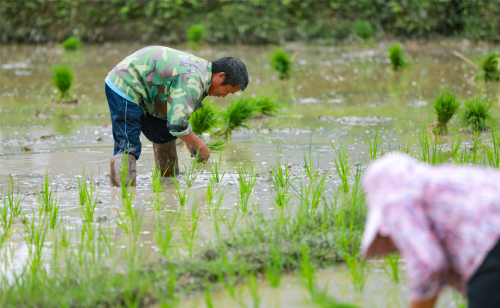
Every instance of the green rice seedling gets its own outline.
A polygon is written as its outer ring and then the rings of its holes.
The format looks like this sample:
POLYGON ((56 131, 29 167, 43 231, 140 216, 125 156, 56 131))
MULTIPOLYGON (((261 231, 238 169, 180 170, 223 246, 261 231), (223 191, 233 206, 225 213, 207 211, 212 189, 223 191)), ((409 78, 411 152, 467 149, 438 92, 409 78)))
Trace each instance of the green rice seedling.
POLYGON ((261 299, 259 291, 259 287, 256 274, 252 272, 247 277, 247 283, 252 300, 252 307, 255 308, 259 308, 261 303, 261 299))
POLYGON ((59 101, 68 101, 72 100, 72 96, 71 96, 69 91, 71 87, 73 79, 73 73, 71 68, 65 64, 62 64, 58 66, 54 65, 53 68, 54 76, 53 74, 52 84, 56 87, 59 92, 59 101))
POLYGON ((280 108, 279 104, 274 101, 269 97, 265 97, 257 96, 253 98, 252 97, 251 102, 254 106, 257 112, 263 115, 270 116, 275 116, 278 112, 280 108))
POLYGON ((308 190, 309 190, 309 196, 311 197, 310 204, 310 208, 312 213, 315 213, 323 197, 323 193, 324 193, 326 189, 325 185, 327 178, 328 174, 324 174, 321 178, 318 178, 311 182, 310 182, 308 190))
POLYGON ((449 159, 450 155, 449 153, 442 150, 436 138, 434 138, 434 143, 435 144, 431 145, 432 141, 428 134, 427 130, 423 130, 418 136, 418 142, 419 148, 416 152, 412 150, 412 153, 418 156, 420 161, 430 163, 428 164, 435 165, 440 164, 445 162, 449 159))
POLYGON ((271 62, 270 60, 271 68, 274 70, 278 73, 280 79, 288 79, 290 76, 292 72, 293 68, 293 63, 291 59, 290 59, 284 49, 276 49, 273 53, 271 57, 271 62))
POLYGON ((125 196, 125 198, 122 198, 122 205, 125 216, 130 216, 132 213, 134 192, 134 188, 132 186, 125 196))
POLYGON ((460 124, 462 127, 470 131, 484 131, 489 128, 488 123, 496 123, 491 113, 490 109, 492 106, 492 102, 486 98, 477 95, 472 99, 464 101, 465 109, 462 113, 460 124))
MULTIPOLYGON (((118 217, 118 221, 115 221, 116 225, 120 227, 123 231, 126 234, 130 234, 132 230, 130 224, 127 219, 127 215, 124 214, 123 216, 121 215, 119 210, 117 209, 115 209, 117 213, 118 217)), ((132 216, 132 213, 130 213, 130 216, 132 216)))
POLYGON ((12 211, 9 211, 9 207, 8 198, 5 193, 5 191, 4 190, 3 199, 2 197, 3 205, 0 209, 0 221, 2 225, 3 235, 3 236, 8 237, 10 234, 10 230, 13 223, 14 218, 13 213, 12 211))
POLYGON ((131 185, 132 179, 128 180, 129 157, 130 156, 126 152, 123 154, 122 165, 122 169, 119 169, 120 179, 121 194, 121 198, 126 198, 129 194, 128 189, 131 185))
POLYGON ((189 29, 187 35, 189 45, 191 49, 200 49, 200 44, 205 36, 205 30, 203 26, 204 25, 192 25, 189 29))
POLYGON ((277 164, 276 167, 272 166, 268 168, 268 172, 269 172, 273 190, 273 197, 277 205, 283 207, 287 205, 291 197, 289 193, 291 182, 296 179, 296 177, 292 179, 291 176, 291 169, 286 167, 289 165, 286 163, 283 169, 280 163, 279 158, 276 159, 277 164))
POLYGON ((214 183, 221 183, 223 178, 225 174, 225 172, 221 173, 223 174, 220 173, 221 165, 221 153, 219 156, 219 159, 217 163, 212 164, 212 166, 210 170, 211 172, 211 181, 212 179, 214 183))
POLYGON ((248 122, 255 114, 257 110, 254 105, 249 98, 240 98, 231 101, 230 105, 221 111, 222 122, 223 127, 220 133, 226 137, 230 136, 233 131, 239 128, 248 128, 248 122))
MULTIPOLYGON (((380 150, 382 142, 381 138, 379 136, 379 128, 378 126, 374 137, 373 142, 368 139, 367 141, 366 139, 365 145, 367 149, 370 156, 371 160, 375 160, 377 157, 378 153, 380 150)), ((383 155, 383 153, 380 154, 383 155)))
POLYGON ((304 286, 309 292, 312 296, 316 290, 316 278, 315 280, 316 269, 314 268, 309 260, 309 256, 308 249, 305 245, 301 249, 302 253, 302 257, 300 261, 300 275, 301 281, 304 286))
POLYGON ((224 197, 230 189, 230 186, 229 188, 225 190, 221 189, 218 189, 216 195, 216 201, 215 199, 213 203, 212 201, 212 206, 211 210, 214 217, 217 220, 218 215, 217 215, 221 205, 224 197))
POLYGON ((466 308, 468 307, 467 302, 467 297, 455 291, 453 291, 453 299, 456 308, 466 308))
POLYGON ((276 237, 270 244, 270 249, 272 254, 272 258, 268 261, 266 261, 264 275, 268 281, 271 287, 275 288, 279 287, 283 278, 282 273, 281 275, 281 270, 283 266, 283 263, 276 237))
POLYGON ((493 168, 498 169, 500 166, 500 137, 498 132, 496 128, 492 125, 491 124, 492 142, 492 147, 488 147, 487 149, 486 156, 487 154, 488 165, 493 168))
POLYGON ((354 24, 354 30, 353 32, 359 37, 365 41, 369 40, 373 35, 374 31, 372 25, 367 21, 356 20, 354 24))
POLYGON ((176 197, 179 202, 181 206, 183 206, 187 203, 189 199, 189 195, 187 191, 187 189, 183 189, 181 188, 179 183, 175 176, 174 177, 173 182, 175 186, 176 190, 176 197))
POLYGON ((214 179, 210 179, 210 184, 207 185, 206 198, 207 202, 210 204, 214 197, 215 189, 215 184, 213 180, 214 179))
POLYGON ((175 228, 175 224, 171 224, 169 221, 169 217, 168 213, 165 217, 165 225, 163 226, 158 215, 156 221, 156 234, 155 238, 159 248, 161 250, 162 256, 167 257, 169 251, 172 246, 171 242, 172 242, 173 235, 175 228))
POLYGON ((51 185, 51 181, 50 183, 48 172, 46 172, 45 180, 41 185, 41 189, 35 193, 39 202, 39 208, 40 212, 44 212, 49 213, 53 211, 54 205, 58 202, 56 194, 52 192, 51 185))
POLYGON ((246 213, 248 209, 248 201, 257 180, 257 178, 254 174, 254 167, 253 162, 249 173, 245 168, 245 167, 241 165, 237 167, 238 178, 239 190, 239 194, 237 197, 240 204, 235 207, 240 211, 246 213))
POLYGON ((17 217, 21 214, 22 210, 22 206, 21 204, 23 200, 22 193, 18 188, 16 189, 14 184, 14 180, 11 173, 9 171, 10 184, 7 193, 7 195, 9 207, 10 212, 13 217, 17 217))
POLYGON ((349 154, 347 150, 343 145, 340 140, 340 149, 337 149, 331 141, 331 145, 337 155, 337 159, 334 160, 334 163, 337 174, 340 178, 342 183, 341 188, 345 193, 349 193, 349 185, 348 178, 351 171, 351 167, 349 163, 349 154))
POLYGON ((444 135, 448 133, 447 126, 448 123, 459 108, 460 102, 455 98, 454 94, 447 90, 444 90, 436 97, 433 104, 435 109, 435 113, 438 115, 437 121, 429 126, 433 126, 433 132, 437 135, 444 135))
POLYGON ((368 273, 366 266, 366 259, 360 259, 359 254, 356 254, 345 252, 341 254, 347 265, 349 273, 350 273, 353 285, 355 290, 359 292, 363 291, 368 273))
POLYGON ((151 189, 152 191, 155 195, 153 202, 153 209, 157 211, 161 211, 162 199, 160 193, 164 190, 165 186, 166 185, 162 182, 162 178, 166 175, 167 169, 162 175, 160 168, 156 167, 151 169, 151 189))
POLYGON ((218 108, 214 105, 208 100, 203 103, 203 107, 198 110, 192 114, 189 120, 192 130, 196 135, 200 136, 204 133, 212 133, 214 128, 221 124, 221 122, 218 108))
POLYGON ((58 227, 60 223, 58 220, 60 212, 60 204, 59 202, 55 204, 51 212, 46 214, 50 215, 49 216, 49 225, 50 229, 56 229, 56 227, 58 227))
POLYGON ((186 183, 187 187, 192 187, 193 184, 198 177, 199 175, 198 171, 202 165, 201 163, 198 163, 199 152, 197 152, 192 164, 187 165, 183 163, 184 169, 184 173, 183 178, 186 183))
POLYGON ((80 48, 82 44, 81 40, 77 37, 73 36, 68 38, 62 43, 63 48, 66 50, 70 50, 72 51, 80 49, 80 48))
POLYGON ((406 57, 399 44, 394 44, 388 49, 389 57, 392 66, 392 70, 395 71, 401 70, 407 67, 408 65, 408 61, 407 63, 406 57))
POLYGON ((41 255, 45 240, 47 228, 45 217, 43 220, 41 215, 38 216, 38 225, 36 224, 35 220, 35 213, 33 210, 33 219, 30 221, 24 216, 25 225, 24 223, 25 232, 25 236, 23 233, 22 235, 26 243, 28 248, 29 254, 34 256, 37 260, 41 260, 41 255))
POLYGON ((206 284, 205 289, 205 304, 207 308, 213 308, 215 307, 212 302, 212 298, 210 288, 208 284, 206 284))
POLYGON ((79 203, 81 205, 85 205, 88 192, 87 181, 85 175, 85 168, 84 168, 82 176, 82 180, 80 180, 80 177, 77 177, 78 183, 79 203))
MULTIPOLYGON (((90 223, 94 222, 94 218, 93 218, 96 206, 98 199, 98 194, 96 190, 94 185, 92 185, 88 190, 87 195, 85 199, 85 208, 83 211, 84 216, 86 222, 90 222, 90 223)), ((123 203, 125 199, 127 201, 124 202, 130 201, 130 205, 126 205, 128 206, 125 208, 131 207, 131 202, 132 197, 123 199, 122 200, 123 203)), ((133 192, 132 195, 133 197, 133 192)))
POLYGON ((482 72, 478 74, 475 78, 477 80, 484 80, 485 82, 492 81, 500 81, 500 54, 493 53, 489 53, 489 54, 485 56, 480 64, 480 68, 482 69, 482 72))
POLYGON ((220 152, 225 150, 228 148, 227 144, 227 140, 213 140, 211 141, 206 143, 207 147, 209 148, 211 152, 220 152))
POLYGON ((64 248, 68 248, 70 246, 71 242, 70 235, 69 236, 66 227, 63 227, 58 229, 60 245, 64 248))
POLYGON ((223 266, 218 267, 219 272, 217 276, 218 280, 224 287, 228 293, 231 298, 236 299, 236 294, 235 289, 237 282, 237 277, 236 273, 237 269, 235 265, 226 258, 228 258, 225 253, 220 253, 222 260, 223 266))
POLYGON ((399 253, 394 253, 384 256, 384 258, 386 265, 386 271, 394 282, 399 282, 399 263, 400 257, 399 253))

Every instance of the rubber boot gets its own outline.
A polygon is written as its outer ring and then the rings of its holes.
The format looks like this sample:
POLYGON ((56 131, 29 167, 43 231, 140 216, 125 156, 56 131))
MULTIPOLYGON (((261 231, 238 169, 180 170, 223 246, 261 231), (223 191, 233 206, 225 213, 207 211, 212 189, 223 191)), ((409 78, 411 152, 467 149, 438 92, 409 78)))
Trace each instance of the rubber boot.
POLYGON ((162 144, 153 143, 154 156, 155 160, 155 165, 161 172, 162 176, 167 177, 172 177, 179 174, 179 168, 177 152, 176 145, 176 141, 174 140, 169 142, 162 144))
MULTIPOLYGON (((121 178, 120 171, 124 170, 123 162, 124 154, 117 154, 112 157, 110 163, 110 187, 121 187, 121 178)), ((128 154, 128 166, 127 183, 130 182, 130 186, 136 186, 136 159, 134 155, 128 154)))

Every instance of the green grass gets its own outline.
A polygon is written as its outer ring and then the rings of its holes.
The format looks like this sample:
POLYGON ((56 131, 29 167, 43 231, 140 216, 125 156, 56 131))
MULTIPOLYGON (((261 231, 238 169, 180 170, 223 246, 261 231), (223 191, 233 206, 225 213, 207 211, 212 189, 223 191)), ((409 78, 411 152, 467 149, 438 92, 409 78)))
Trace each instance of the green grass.
POLYGON ((215 127, 221 124, 218 110, 211 102, 207 100, 207 101, 203 103, 203 107, 192 114, 189 120, 192 130, 196 135, 200 136, 204 133, 211 133, 215 127))
POLYGON ((70 91, 74 76, 71 68, 65 64, 57 65, 53 65, 53 73, 52 84, 57 88, 59 95, 58 97, 59 101, 68 101, 72 100, 72 97, 69 91, 70 91))
POLYGON ((62 45, 65 50, 69 50, 72 51, 80 49, 82 45, 82 43, 80 39, 77 37, 74 36, 70 37, 63 42, 62 45))
POLYGON ((499 64, 500 60, 500 54, 492 53, 486 55, 480 65, 482 72, 478 74, 475 78, 477 80, 483 80, 487 82, 490 81, 500 81, 500 68, 499 64))
POLYGON ((255 106, 250 99, 246 98, 239 98, 231 101, 230 105, 221 111, 221 115, 223 123, 223 127, 220 133, 226 136, 230 136, 233 131, 240 128, 248 128, 249 121, 257 112, 255 106))
POLYGON ((486 98, 476 95, 476 96, 464 102, 465 107, 461 114, 460 125, 465 129, 469 131, 486 131, 489 127, 489 123, 496 123, 491 111, 492 102, 486 98))
POLYGON ((458 110, 460 106, 460 101, 455 98, 454 94, 447 90, 444 90, 436 97, 433 104, 437 115, 437 124, 433 127, 433 132, 438 135, 444 135, 448 133, 447 125, 448 123, 458 110))
POLYGON ((270 63, 273 70, 277 72, 280 79, 287 79, 289 78, 291 74, 293 69, 293 65, 292 61, 288 56, 284 49, 277 49, 272 54, 270 63))
POLYGON ((373 35, 374 31, 372 26, 368 21, 364 21, 358 20, 356 22, 355 20, 353 32, 359 37, 365 41, 369 40, 373 35))
POLYGON ((389 59, 391 63, 392 70, 394 71, 398 71, 408 67, 408 63, 405 55, 399 44, 394 44, 388 49, 389 59))

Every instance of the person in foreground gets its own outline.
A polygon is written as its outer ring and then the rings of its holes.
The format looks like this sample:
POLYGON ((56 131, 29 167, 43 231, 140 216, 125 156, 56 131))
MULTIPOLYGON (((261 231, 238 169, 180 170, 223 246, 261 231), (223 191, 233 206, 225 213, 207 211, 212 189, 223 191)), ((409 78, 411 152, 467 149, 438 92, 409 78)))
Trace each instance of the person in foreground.
POLYGON ((449 285, 468 297, 469 308, 500 308, 500 173, 493 170, 449 165, 434 167, 418 162, 410 157, 402 154, 391 154, 383 157, 370 165, 363 180, 363 187, 366 193, 369 211, 361 245, 362 250, 367 258, 379 256, 396 251, 401 253, 406 262, 410 280, 411 308, 433 307, 441 290, 445 285, 449 285))
POLYGON ((178 173, 177 154, 174 140, 178 138, 199 151, 200 161, 208 160, 210 151, 205 142, 193 133, 189 123, 191 114, 203 107, 202 100, 207 96, 224 97, 231 93, 245 90, 248 84, 248 74, 245 64, 237 58, 226 57, 210 62, 182 51, 160 46, 150 46, 139 50, 128 56, 109 72, 105 80, 105 91, 110 110, 114 142, 114 155, 111 159, 110 168, 110 186, 120 186, 120 171, 124 162, 128 162, 128 182, 135 186, 136 169, 135 164, 141 153, 140 131, 153 143, 155 164, 165 176, 171 176, 178 173))

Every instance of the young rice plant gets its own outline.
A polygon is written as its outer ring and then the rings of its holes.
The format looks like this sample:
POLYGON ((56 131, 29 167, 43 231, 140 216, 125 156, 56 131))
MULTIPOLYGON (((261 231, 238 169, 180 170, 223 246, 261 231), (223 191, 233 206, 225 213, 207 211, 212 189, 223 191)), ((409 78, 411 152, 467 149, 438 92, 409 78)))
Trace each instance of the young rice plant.
POLYGON ((478 74, 475 78, 477 80, 483 80, 487 82, 490 81, 500 81, 500 54, 491 53, 486 55, 480 65, 482 72, 478 74))
POLYGON ((256 111, 255 106, 250 99, 246 98, 241 98, 235 100, 221 112, 221 114, 223 121, 223 128, 221 133, 226 136, 230 136, 233 131, 241 127, 248 128, 248 123, 249 119, 255 115, 256 111))
POLYGON ((449 91, 443 91, 435 98, 434 103, 435 112, 437 115, 437 122, 433 123, 434 127, 433 130, 435 134, 440 135, 444 135, 448 133, 447 125, 460 106, 460 102, 455 98, 454 94, 449 91))
POLYGON ((475 97, 464 102, 465 109, 462 113, 460 123, 462 127, 470 131, 484 131, 489 128, 488 124, 495 122, 490 110, 492 106, 492 102, 486 98, 476 95, 475 97))
POLYGON ((279 50, 275 50, 271 58, 271 67, 277 72, 278 72, 280 80, 281 79, 287 79, 290 77, 292 70, 292 60, 291 60, 283 49, 277 49, 279 50))
POLYGON ((210 101, 206 101, 203 105, 203 107, 192 114, 189 120, 191 126, 194 134, 200 136, 204 133, 208 133, 212 132, 213 128, 220 124, 219 114, 217 109, 210 101))
POLYGON ((65 64, 62 64, 58 66, 54 65, 53 67, 54 75, 52 81, 53 84, 57 89, 59 93, 59 101, 71 101, 72 97, 69 92, 72 84, 73 78, 73 74, 72 69, 65 64))
POLYGON ((372 25, 367 21, 363 21, 359 20, 354 23, 354 33, 359 37, 365 41, 369 40, 373 35, 374 31, 372 25))
POLYGON ((408 66, 405 55, 398 43, 393 45, 388 49, 389 57, 392 66, 392 70, 395 71, 401 70, 408 66))
POLYGON ((63 42, 62 45, 65 50, 70 50, 72 51, 80 49, 80 48, 82 44, 81 40, 77 37, 74 36, 70 37, 63 42))

